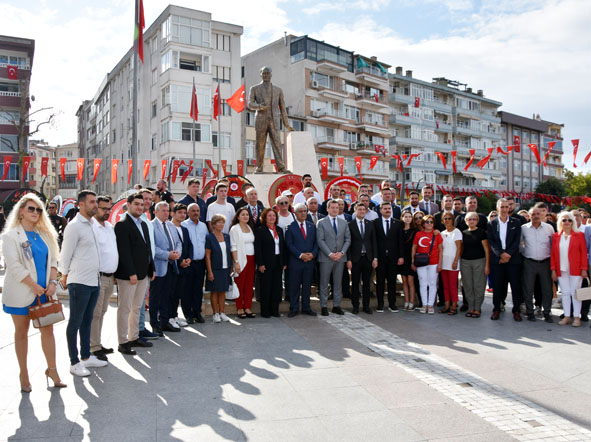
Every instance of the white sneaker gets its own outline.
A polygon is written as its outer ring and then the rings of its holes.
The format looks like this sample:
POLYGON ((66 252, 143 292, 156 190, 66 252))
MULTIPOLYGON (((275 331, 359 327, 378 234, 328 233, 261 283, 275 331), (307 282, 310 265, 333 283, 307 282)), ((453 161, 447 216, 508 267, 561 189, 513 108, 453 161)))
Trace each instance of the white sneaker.
POLYGON ((215 323, 219 323, 221 322, 220 315, 221 314, 215 313, 214 312, 213 318, 213 322, 215 323))
POLYGON ((404 305, 403 309, 404 311, 408 311, 409 306, 409 302, 405 302, 404 305))
POLYGON ((230 318, 229 317, 225 315, 226 314, 222 312, 222 313, 219 314, 220 319, 225 322, 229 322, 230 320, 230 318))
POLYGON ((109 362, 98 359, 95 355, 91 355, 87 360, 83 360, 81 361, 84 366, 84 367, 88 368, 95 367, 103 367, 108 365, 108 363, 109 362))
POLYGON ((174 317, 169 319, 169 323, 173 328, 178 329, 180 329, 180 327, 177 323, 174 317))
POLYGON ((184 327, 188 326, 188 323, 183 319, 178 317, 174 319, 176 320, 176 322, 180 327, 184 327))
POLYGON ((426 314, 427 312, 427 308, 428 307, 424 306, 420 308, 419 312, 422 314, 426 314))
POLYGON ((73 375, 81 377, 89 376, 91 373, 80 361, 76 364, 71 366, 70 369, 70 373, 73 375))

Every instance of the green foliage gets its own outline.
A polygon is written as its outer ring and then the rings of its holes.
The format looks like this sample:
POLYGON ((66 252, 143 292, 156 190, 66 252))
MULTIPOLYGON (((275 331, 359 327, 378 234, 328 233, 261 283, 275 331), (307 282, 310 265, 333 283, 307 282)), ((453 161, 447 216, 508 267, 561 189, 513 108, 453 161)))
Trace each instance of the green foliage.
POLYGON ((540 182, 536 188, 535 192, 543 194, 556 195, 561 197, 566 196, 567 192, 564 185, 561 181, 554 177, 550 177, 544 181, 540 182))
POLYGON ((478 212, 487 215, 493 210, 496 210, 496 202, 498 198, 493 194, 489 192, 489 196, 484 195, 480 197, 477 196, 478 206, 478 212))
POLYGON ((583 174, 582 172, 576 174, 571 171, 565 171, 565 176, 564 187, 568 196, 578 196, 587 195, 591 194, 591 174, 587 173, 583 174))

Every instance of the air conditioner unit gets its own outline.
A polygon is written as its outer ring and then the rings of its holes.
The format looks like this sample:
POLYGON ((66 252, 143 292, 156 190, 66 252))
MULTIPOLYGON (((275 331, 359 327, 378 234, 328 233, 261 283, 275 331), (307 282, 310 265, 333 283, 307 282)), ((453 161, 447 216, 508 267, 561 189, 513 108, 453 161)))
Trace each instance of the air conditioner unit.
POLYGON ((318 110, 313 110, 312 112, 312 116, 315 117, 320 117, 320 111, 318 110))
POLYGON ((319 86, 319 84, 317 80, 312 80, 311 87, 315 89, 317 89, 319 86))

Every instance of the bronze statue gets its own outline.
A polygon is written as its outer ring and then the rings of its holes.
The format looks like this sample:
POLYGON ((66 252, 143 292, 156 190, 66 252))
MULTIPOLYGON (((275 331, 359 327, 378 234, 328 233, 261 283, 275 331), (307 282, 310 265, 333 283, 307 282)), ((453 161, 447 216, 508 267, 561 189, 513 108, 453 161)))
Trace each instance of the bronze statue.
POLYGON ((249 110, 256 111, 255 126, 256 134, 256 160, 257 164, 256 173, 263 173, 263 166, 267 134, 269 135, 278 172, 283 173, 291 173, 286 169, 281 149, 281 144, 279 136, 280 116, 287 131, 293 131, 293 128, 289 125, 287 113, 285 107, 284 98, 282 89, 271 84, 271 80, 272 72, 270 67, 262 67, 261 72, 262 82, 250 88, 248 106, 249 110))

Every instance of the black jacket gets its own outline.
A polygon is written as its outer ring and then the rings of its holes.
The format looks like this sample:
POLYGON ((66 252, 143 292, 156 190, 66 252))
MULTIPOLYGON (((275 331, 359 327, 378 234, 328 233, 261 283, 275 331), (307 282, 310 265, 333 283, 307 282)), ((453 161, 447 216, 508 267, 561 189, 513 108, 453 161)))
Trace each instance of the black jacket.
POLYGON ((236 211, 241 208, 246 206, 249 211, 251 219, 252 220, 255 227, 258 227, 260 224, 260 217, 265 208, 262 202, 261 201, 257 201, 257 218, 256 222, 253 218, 252 213, 249 206, 247 201, 243 199, 236 203, 235 208, 236 211))
POLYGON ((506 240, 506 247, 503 249, 500 237, 500 229, 499 218, 493 219, 488 225, 487 234, 492 253, 491 256, 491 262, 494 264, 498 264, 500 256, 503 252, 505 252, 512 256, 509 263, 513 264, 517 264, 521 263, 521 256, 519 252, 519 246, 521 239, 521 224, 519 219, 509 216, 508 220, 506 240))
POLYGON ((383 218, 380 217, 373 221, 377 245, 377 254, 379 262, 384 262, 385 259, 398 261, 398 258, 403 257, 403 245, 402 234, 403 222, 392 217, 390 227, 389 233, 387 237, 383 227, 383 218))
MULTIPOLYGON (((457 228, 462 232, 468 228, 467 223, 466 225, 465 219, 466 213, 462 213, 456 216, 455 220, 454 225, 457 228)), ((486 232, 487 230, 488 219, 485 215, 478 213, 479 220, 477 226, 479 228, 486 232)))
POLYGON ((138 280, 142 280, 146 277, 151 277, 154 273, 154 263, 151 249, 149 231, 147 225, 142 221, 141 225, 143 234, 143 238, 133 218, 128 213, 121 221, 117 222, 114 228, 115 232, 119 257, 119 264, 114 276, 118 279, 129 280, 131 275, 136 275, 138 280))
POLYGON ((257 268, 263 265, 267 268, 282 268, 286 263, 286 253, 283 230, 277 226, 276 229, 279 239, 279 245, 280 253, 278 257, 275 253, 275 243, 273 235, 267 226, 263 226, 261 225, 255 229, 255 258, 257 268))
MULTIPOLYGON (((188 229, 184 226, 181 225, 182 235, 180 239, 182 244, 182 250, 180 258, 177 260, 178 268, 181 274, 187 272, 191 267, 183 268, 180 266, 181 262, 187 258, 192 259, 193 253, 193 246, 188 229)), ((178 234, 178 230, 175 225, 176 234, 178 234)))
POLYGON ((362 245, 365 245, 367 259, 371 261, 375 258, 377 258, 377 246, 375 232, 375 227, 374 223, 363 219, 365 235, 362 237, 360 232, 357 218, 355 218, 348 224, 351 235, 351 244, 347 251, 347 259, 355 263, 360 261, 362 257, 362 245))

